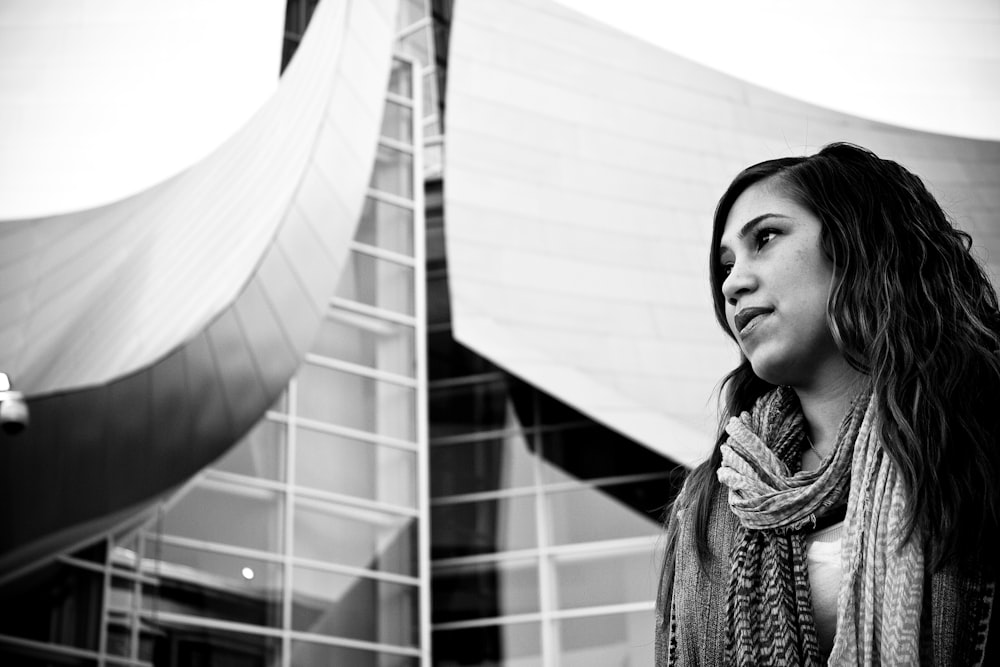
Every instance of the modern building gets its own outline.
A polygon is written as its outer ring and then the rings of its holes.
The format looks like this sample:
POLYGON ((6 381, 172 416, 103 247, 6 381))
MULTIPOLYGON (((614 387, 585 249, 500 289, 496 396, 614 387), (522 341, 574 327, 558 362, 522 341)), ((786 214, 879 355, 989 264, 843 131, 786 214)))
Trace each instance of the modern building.
POLYGON ((978 243, 992 272, 1000 242, 1000 143, 920 132, 854 117, 794 100, 698 65, 545 0, 462 1, 438 0, 289 0, 285 18, 284 77, 273 99, 218 151, 147 191, 92 209, 1 222, 0 275, 10 276, 0 302, 9 314, 0 363, 28 398, 32 422, 24 433, 0 438, 0 656, 4 665, 426 665, 589 666, 650 664, 660 516, 686 469, 706 454, 713 432, 713 388, 737 356, 713 323, 704 271, 711 208, 729 179, 745 165, 780 154, 810 152, 833 140, 853 140, 919 172, 978 243), (92 248, 112 241, 122 250, 113 258, 92 248))

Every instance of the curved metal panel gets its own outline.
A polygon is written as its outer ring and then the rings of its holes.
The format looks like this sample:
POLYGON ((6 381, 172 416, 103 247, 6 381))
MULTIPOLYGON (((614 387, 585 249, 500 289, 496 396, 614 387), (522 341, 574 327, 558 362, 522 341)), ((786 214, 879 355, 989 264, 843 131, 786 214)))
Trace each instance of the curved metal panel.
POLYGON ((711 308, 706 267, 713 207, 733 176, 750 163, 783 155, 809 153, 832 141, 852 141, 901 162, 925 178, 960 225, 975 235, 994 275, 1000 267, 1000 144, 917 132, 845 115, 788 98, 714 71, 596 23, 548 0, 461 3, 456 9, 450 52, 445 206, 447 251, 455 338, 478 353, 601 422, 676 461, 692 466, 708 453, 715 430, 713 391, 718 380, 738 362, 737 349, 717 328, 711 308))
POLYGON ((345 263, 374 162, 384 93, 389 75, 396 0, 323 2, 273 101, 221 150, 173 180, 119 204, 75 215, 1 226, 5 272, 12 277, 5 291, 15 316, 5 322, 4 340, 19 338, 20 357, 6 354, 1 363, 17 362, 32 411, 32 427, 16 438, 0 437, 0 572, 66 545, 78 526, 107 526, 123 508, 139 506, 191 476, 237 440, 280 394, 305 354, 345 263), (8 245, 13 239, 48 267, 57 255, 66 255, 66 278, 55 278, 17 257, 8 245), (116 247, 110 262, 105 247, 116 247), (89 270, 100 275, 88 283, 89 270), (74 240, 63 243, 60 231, 74 240))

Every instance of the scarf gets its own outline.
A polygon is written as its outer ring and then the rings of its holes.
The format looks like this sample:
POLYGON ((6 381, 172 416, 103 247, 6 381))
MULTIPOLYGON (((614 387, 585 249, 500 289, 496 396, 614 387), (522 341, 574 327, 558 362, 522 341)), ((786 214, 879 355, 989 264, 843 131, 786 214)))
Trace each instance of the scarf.
POLYGON ((859 397, 842 423, 834 450, 815 471, 801 471, 799 463, 805 437, 798 401, 791 389, 778 388, 759 399, 752 410, 730 420, 718 475, 722 488, 712 512, 708 531, 714 553, 728 554, 702 567, 693 546, 692 523, 684 514, 686 489, 682 490, 674 519, 668 525, 668 537, 675 545, 665 566, 658 607, 657 664, 822 665, 817 645, 806 559, 805 536, 821 517, 847 502, 842 547, 842 581, 837 607, 837 631, 829 661, 830 665, 980 664, 992 602, 993 584, 950 568, 930 577, 925 574, 924 552, 919 539, 903 540, 907 516, 904 483, 877 440, 875 398, 859 397))

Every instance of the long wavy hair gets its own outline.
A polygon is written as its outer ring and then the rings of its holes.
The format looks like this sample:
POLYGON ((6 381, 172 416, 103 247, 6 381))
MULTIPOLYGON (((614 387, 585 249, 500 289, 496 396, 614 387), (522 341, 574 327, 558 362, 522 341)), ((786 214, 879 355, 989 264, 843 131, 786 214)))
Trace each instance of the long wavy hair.
MULTIPOLYGON (((954 226, 920 179, 900 165, 852 144, 834 143, 812 156, 776 159, 753 165, 736 176, 715 210, 710 259, 710 279, 716 317, 724 332, 735 339, 726 321, 722 283, 726 276, 718 260, 719 243, 731 208, 743 192, 762 180, 815 215, 822 222, 821 245, 834 267, 826 314, 833 337, 849 364, 868 376, 875 397, 881 443, 904 480, 911 512, 906 539, 918 532, 925 540, 933 569, 969 556, 983 561, 998 539, 1000 471, 1000 316, 995 289, 971 253, 971 237, 954 226)), ((711 557, 707 534, 724 437, 723 427, 731 417, 751 409, 756 399, 774 387, 755 375, 746 357, 721 383, 719 435, 711 458, 692 472, 688 485, 697 549, 703 563, 711 557)))

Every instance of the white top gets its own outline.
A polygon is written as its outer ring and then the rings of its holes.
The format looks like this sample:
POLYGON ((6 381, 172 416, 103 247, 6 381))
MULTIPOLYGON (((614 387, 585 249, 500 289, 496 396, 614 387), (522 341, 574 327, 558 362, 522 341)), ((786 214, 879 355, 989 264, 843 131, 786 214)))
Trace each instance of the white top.
POLYGON ((823 658, 827 658, 832 650, 837 622, 837 606, 841 576, 841 561, 842 531, 845 522, 841 521, 806 536, 808 573, 812 595, 813 609, 820 653, 823 658))

